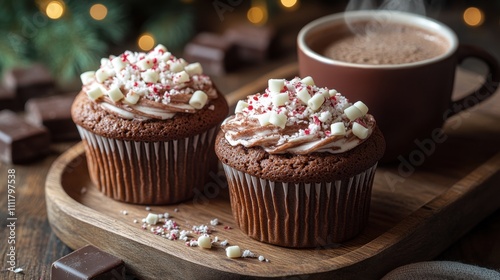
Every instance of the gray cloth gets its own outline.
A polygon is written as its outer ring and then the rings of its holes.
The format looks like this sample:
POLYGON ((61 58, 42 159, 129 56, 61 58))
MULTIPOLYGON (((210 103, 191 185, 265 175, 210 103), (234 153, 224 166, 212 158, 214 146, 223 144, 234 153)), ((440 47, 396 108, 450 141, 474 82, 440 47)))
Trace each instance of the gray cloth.
POLYGON ((399 267, 390 272, 381 279, 384 280, 422 280, 426 279, 445 280, 456 280, 460 279, 467 280, 488 280, 493 279, 500 280, 500 272, 472 265, 449 261, 430 261, 428 262, 423 262, 415 263, 399 267))

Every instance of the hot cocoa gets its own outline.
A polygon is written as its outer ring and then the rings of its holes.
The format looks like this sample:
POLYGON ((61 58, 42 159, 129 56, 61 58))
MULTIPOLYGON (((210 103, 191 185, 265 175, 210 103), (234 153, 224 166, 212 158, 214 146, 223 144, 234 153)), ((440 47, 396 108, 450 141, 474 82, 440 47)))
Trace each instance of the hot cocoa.
POLYGON ((351 63, 379 65, 384 64, 399 64, 410 63, 429 59, 440 55, 446 52, 449 47, 447 40, 443 38, 439 35, 423 29, 413 26, 395 23, 356 22, 342 28, 337 28, 329 37, 329 43, 323 44, 321 53, 325 56, 332 59, 351 63))

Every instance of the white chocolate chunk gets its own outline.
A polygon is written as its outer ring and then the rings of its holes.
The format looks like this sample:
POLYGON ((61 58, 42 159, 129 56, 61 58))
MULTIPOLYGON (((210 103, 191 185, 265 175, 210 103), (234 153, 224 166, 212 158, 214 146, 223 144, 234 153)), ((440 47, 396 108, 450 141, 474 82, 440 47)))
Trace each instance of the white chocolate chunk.
POLYGON ((365 127, 360 124, 355 122, 352 127, 352 131, 354 135, 361 139, 365 139, 368 137, 369 129, 365 127))
POLYGON ((315 85, 315 83, 312 77, 308 76, 304 78, 300 81, 303 83, 307 85, 311 86, 315 85))
POLYGON ((184 70, 191 76, 195 75, 199 75, 203 73, 203 71, 202 67, 200 63, 196 62, 197 63, 192 63, 186 66, 185 66, 184 70))
POLYGON ((284 114, 279 114, 275 112, 271 112, 269 118, 269 123, 270 123, 281 128, 284 128, 286 125, 287 120, 287 116, 284 114))
POLYGON ((189 75, 186 71, 182 71, 178 73, 175 76, 174 82, 178 84, 188 82, 190 79, 189 75))
POLYGON ((329 91, 325 89, 320 89, 319 92, 324 96, 325 100, 329 99, 330 98, 329 91))
POLYGON ((118 72, 126 67, 127 63, 124 61, 123 61, 121 57, 115 57, 115 58, 111 60, 111 62, 115 70, 116 71, 118 72))
POLYGON ((107 79, 110 77, 111 77, 111 73, 108 71, 105 70, 107 69, 99 68, 95 73, 95 78, 97 82, 102 83, 107 79))
POLYGON ((260 125, 263 126, 269 125, 270 124, 269 119, 270 121, 270 113, 263 113, 265 114, 258 115, 256 116, 258 120, 260 125))
POLYGON ((157 214, 152 213, 148 213, 147 218, 146 216, 145 222, 149 224, 154 225, 158 222, 159 218, 157 214))
POLYGON ((112 101, 116 103, 118 101, 124 98, 124 96, 120 89, 118 87, 114 86, 109 90, 107 91, 107 95, 109 96, 112 101))
POLYGON ((346 134, 346 130, 344 124, 341 122, 335 122, 337 123, 332 123, 331 126, 330 131, 331 131, 330 135, 336 136, 337 135, 344 135, 346 134))
POLYGON ((283 92, 285 93, 278 93, 272 96, 272 103, 276 106, 281 106, 285 105, 285 103, 289 101, 289 97, 287 92, 283 92))
POLYGON ((155 83, 157 82, 159 78, 159 74, 155 70, 149 69, 142 73, 141 74, 142 79, 147 83, 155 83))
POLYGON ((239 246, 235 245, 234 246, 230 246, 226 248, 226 256, 230 258, 237 258, 241 257, 241 250, 239 246))
POLYGON ((88 90, 87 93, 88 97, 92 99, 92 100, 96 100, 104 95, 104 94, 100 86, 96 85, 95 86, 88 90))
POLYGON ((362 101, 358 101, 353 104, 353 106, 354 106, 360 110, 362 112, 363 116, 366 115, 369 109, 368 108, 362 101))
POLYGON ((210 238, 208 235, 203 235, 199 237, 197 241, 198 241, 198 246, 205 249, 210 249, 212 246, 210 238))
POLYGON ((103 66, 107 65, 110 61, 108 58, 101 58, 100 63, 101 66, 103 66))
POLYGON ((363 115, 362 111, 355 106, 353 105, 345 109, 344 110, 345 115, 349 118, 349 120, 353 121, 360 117, 364 116, 363 115))
POLYGON ((164 45, 160 44, 159 44, 153 49, 157 52, 166 52, 167 50, 167 49, 164 45))
POLYGON ((80 79, 81 79, 83 85, 87 85, 88 84, 93 80, 95 75, 95 71, 88 71, 86 72, 85 72, 80 75, 80 79))
POLYGON ((307 103, 309 108, 314 111, 318 110, 323 104, 325 100, 324 96, 321 94, 315 94, 307 103))
POLYGON ((189 101, 189 105, 190 105, 196 109, 200 109, 204 107, 208 99, 208 97, 206 93, 200 90, 198 90, 194 92, 189 101))
POLYGON ((280 93, 284 86, 284 79, 269 79, 268 81, 268 85, 269 91, 273 94, 280 93))
POLYGON ((334 89, 330 89, 329 92, 330 97, 335 96, 338 92, 338 91, 334 89))
POLYGON ((145 58, 140 60, 135 64, 140 68, 140 70, 144 71, 148 69, 152 68, 153 64, 151 60, 145 58))
POLYGON ((134 92, 130 92, 126 95, 125 100, 126 102, 133 105, 134 104, 136 104, 140 98, 140 95, 134 92))
POLYGON ((170 61, 170 60, 166 63, 169 64, 170 68, 169 68, 172 72, 176 73, 180 72, 184 70, 184 67, 180 61, 170 61))
POLYGON ((166 52, 162 54, 159 58, 160 60, 165 62, 169 61, 170 57, 172 56, 170 52, 166 52))
POLYGON ((249 106, 250 105, 246 102, 242 100, 239 100, 237 104, 235 109, 235 113, 239 113, 243 111, 243 110, 249 106))
POLYGON ((304 104, 308 104, 308 102, 311 98, 311 97, 306 87, 303 87, 297 94, 297 96, 301 102, 302 101, 304 104))

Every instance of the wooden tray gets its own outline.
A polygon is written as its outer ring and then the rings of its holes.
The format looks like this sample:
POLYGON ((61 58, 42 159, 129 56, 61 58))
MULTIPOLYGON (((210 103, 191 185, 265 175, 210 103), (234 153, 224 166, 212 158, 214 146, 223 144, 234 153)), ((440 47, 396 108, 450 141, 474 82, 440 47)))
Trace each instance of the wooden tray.
MULTIPOLYGON (((194 226, 207 225, 212 229, 212 237, 218 236, 220 240, 228 239, 230 245, 238 245, 266 258, 270 262, 261 262, 254 258, 230 259, 226 257, 224 247, 216 246, 209 250, 187 246, 181 240, 171 241, 141 228, 141 220, 149 213, 144 205, 132 205, 115 201, 102 195, 90 182, 82 143, 76 145, 57 159, 49 171, 46 183, 46 200, 49 221, 56 235, 71 248, 75 249, 90 243, 123 259, 127 266, 128 271, 142 279, 197 279, 264 278, 268 279, 290 277, 297 279, 378 279, 392 269, 411 262, 432 259, 488 215, 500 207, 500 152, 496 146, 498 139, 480 139, 478 145, 472 145, 474 139, 450 127, 447 140, 441 144, 437 144, 433 153, 420 159, 415 157, 412 162, 381 166, 376 173, 369 222, 364 232, 353 240, 334 246, 309 249, 289 249, 261 243, 246 236, 238 229, 233 220, 225 183, 222 179, 192 200, 176 205, 150 207, 153 213, 169 213, 182 229, 189 230, 194 226), (210 227, 210 221, 216 217, 221 224, 210 227)), ((271 73, 273 77, 284 76, 296 70, 294 66, 277 73, 271 73)), ((246 93, 244 87, 229 100, 246 93)), ((256 85, 246 87, 253 91, 256 85)))
POLYGON ((224 279, 242 276, 269 278, 279 278, 289 276, 302 276, 308 279, 340 277, 351 278, 377 279, 393 268, 411 262, 433 258, 482 219, 499 207, 500 153, 474 167, 454 168, 442 166, 441 175, 429 170, 416 171, 402 182, 398 182, 397 167, 381 167, 377 172, 374 185, 371 215, 367 229, 358 237, 341 245, 328 248, 302 249, 289 249, 260 243, 244 235, 233 222, 225 185, 221 182, 220 189, 212 188, 208 194, 214 198, 199 196, 194 200, 176 205, 150 208, 153 213, 169 213, 182 229, 190 230, 193 225, 209 225, 213 230, 212 235, 266 257, 271 262, 260 262, 256 259, 228 259, 222 246, 206 250, 196 247, 187 247, 183 241, 171 241, 142 229, 140 223, 134 223, 134 219, 141 220, 149 213, 144 206, 121 203, 103 196, 90 182, 82 142, 69 150, 55 161, 49 173, 46 185, 46 196, 49 221, 56 235, 71 248, 75 249, 90 243, 125 260, 128 270, 142 279, 224 279), (217 217, 221 223, 214 227, 208 222, 217 217), (123 210, 129 212, 125 216, 123 210))

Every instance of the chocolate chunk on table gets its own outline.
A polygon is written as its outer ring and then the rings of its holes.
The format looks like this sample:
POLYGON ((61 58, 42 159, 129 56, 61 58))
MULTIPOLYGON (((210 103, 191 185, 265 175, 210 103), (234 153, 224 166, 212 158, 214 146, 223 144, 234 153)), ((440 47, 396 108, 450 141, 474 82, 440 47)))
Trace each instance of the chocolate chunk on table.
POLYGON ((237 49, 237 54, 239 59, 245 62, 252 63, 261 63, 266 61, 271 55, 275 51, 277 42, 275 29, 269 26, 256 26, 243 24, 231 27, 226 30, 223 35, 227 40, 235 45, 237 49))
POLYGON ((50 72, 46 67, 40 64, 35 64, 28 67, 10 69, 4 74, 3 81, 6 88, 14 92, 22 105, 28 100, 35 97, 39 97, 51 95, 55 92, 55 81, 50 72))
POLYGON ((49 153, 50 138, 49 133, 45 128, 36 126, 29 123, 15 113, 9 110, 0 111, 0 160, 9 163, 24 163, 40 157, 49 153))
POLYGON ((184 48, 184 58, 189 62, 199 62, 202 66, 205 73, 211 75, 221 75, 235 69, 238 63, 236 52, 234 45, 221 36, 213 33, 204 32, 196 35, 184 48))
POLYGON ((79 136, 76 126, 72 120, 71 115, 71 106, 76 95, 57 95, 48 97, 36 98, 28 100, 25 107, 26 116, 29 121, 37 125, 46 127, 49 131, 53 141, 78 140, 79 136))
POLYGON ((14 92, 6 87, 4 85, 0 84, 0 110, 7 109, 13 110, 17 111, 22 110, 22 106, 19 103, 14 92))
POLYGON ((114 279, 116 280, 125 279, 125 269, 124 262, 120 259, 91 245, 87 245, 63 257, 52 264, 51 271, 51 279, 55 280, 66 279, 70 280, 71 279, 114 279))

